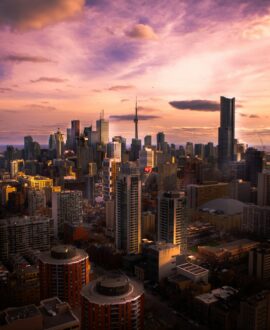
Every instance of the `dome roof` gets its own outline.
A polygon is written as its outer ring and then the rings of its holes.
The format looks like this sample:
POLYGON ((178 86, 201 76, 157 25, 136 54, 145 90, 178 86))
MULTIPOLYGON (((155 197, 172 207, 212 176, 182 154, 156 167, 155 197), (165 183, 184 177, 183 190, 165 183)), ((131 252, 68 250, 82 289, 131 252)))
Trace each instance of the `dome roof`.
POLYGON ((245 204, 235 199, 225 198, 218 198, 220 199, 215 199, 205 203, 205 204, 201 205, 199 209, 203 211, 215 214, 233 215, 238 214, 243 212, 243 209, 245 204))

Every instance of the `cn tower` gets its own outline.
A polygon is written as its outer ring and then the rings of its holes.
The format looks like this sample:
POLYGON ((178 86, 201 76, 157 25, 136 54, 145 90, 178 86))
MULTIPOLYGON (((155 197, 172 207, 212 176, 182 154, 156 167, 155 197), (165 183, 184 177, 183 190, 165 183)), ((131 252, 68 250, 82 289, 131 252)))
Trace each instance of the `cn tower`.
POLYGON ((135 126, 135 139, 138 140, 138 110, 137 103, 137 99, 136 97, 135 112, 134 120, 135 126))

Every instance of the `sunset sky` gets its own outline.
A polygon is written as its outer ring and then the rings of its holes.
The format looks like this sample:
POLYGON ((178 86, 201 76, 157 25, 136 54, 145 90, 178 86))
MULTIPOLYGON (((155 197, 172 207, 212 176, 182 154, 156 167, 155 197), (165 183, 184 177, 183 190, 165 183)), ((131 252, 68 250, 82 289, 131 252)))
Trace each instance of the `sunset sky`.
POLYGON ((49 134, 56 131, 58 127, 65 133, 71 119, 80 119, 83 126, 94 125, 102 108, 110 122, 110 136, 122 135, 130 139, 135 134, 132 119, 136 96, 138 97, 139 113, 139 135, 142 139, 147 133, 155 136, 158 131, 164 131, 168 142, 179 144, 189 141, 200 142, 217 141, 217 128, 219 124, 219 96, 236 97, 236 134, 240 141, 260 145, 260 136, 264 144, 270 144, 270 0, 72 0, 0 0, 0 144, 22 143, 24 135, 32 135, 39 143, 47 143, 49 134))

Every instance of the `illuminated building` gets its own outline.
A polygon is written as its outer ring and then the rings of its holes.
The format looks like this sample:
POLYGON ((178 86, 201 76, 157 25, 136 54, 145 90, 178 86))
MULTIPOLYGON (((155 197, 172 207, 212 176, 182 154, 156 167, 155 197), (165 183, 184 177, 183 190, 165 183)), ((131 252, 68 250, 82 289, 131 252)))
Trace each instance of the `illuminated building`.
POLYGON ((156 244, 144 244, 142 253, 145 258, 146 262, 146 273, 147 279, 156 282, 160 282, 166 278, 174 273, 176 265, 176 256, 180 255, 180 247, 178 244, 174 244, 161 242, 157 242, 156 244))
POLYGON ((179 244, 181 253, 185 252, 186 248, 187 241, 186 228, 186 218, 185 201, 185 197, 178 192, 165 192, 160 194, 158 201, 158 240, 163 241, 174 244, 179 244))
POLYGON ((53 185, 53 180, 49 178, 41 176, 34 176, 26 175, 22 175, 17 178, 19 182, 27 187, 32 188, 38 189, 40 190, 47 187, 52 187, 53 185))
POLYGON ((63 300, 68 302, 71 306, 80 305, 80 289, 89 282, 90 265, 88 255, 84 250, 81 250, 69 245, 60 245, 52 248, 51 251, 40 254, 39 258, 40 282, 41 298, 43 299, 56 296, 63 300))
POLYGON ((116 183, 116 229, 115 236, 116 248, 124 251, 128 254, 139 253, 141 240, 141 183, 139 170, 135 163, 129 162, 121 165, 121 170, 116 183))

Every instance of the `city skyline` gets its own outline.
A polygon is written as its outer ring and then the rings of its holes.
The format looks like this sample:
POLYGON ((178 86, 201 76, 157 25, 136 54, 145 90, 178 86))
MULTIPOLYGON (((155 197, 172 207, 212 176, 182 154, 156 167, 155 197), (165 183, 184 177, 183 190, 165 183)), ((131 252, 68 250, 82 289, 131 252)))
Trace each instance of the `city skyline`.
POLYGON ((269 62, 268 57, 270 29, 269 4, 265 1, 240 0, 224 4, 214 1, 166 1, 118 1, 114 4, 108 1, 58 0, 52 4, 39 0, 34 7, 29 0, 22 8, 18 0, 9 1, 5 0, 0 5, 0 115, 0 144, 21 144, 25 135, 32 135, 34 139, 43 144, 48 142, 49 134, 57 131, 58 126, 64 134, 72 119, 80 119, 83 127, 94 124, 103 108, 106 116, 110 121, 110 136, 121 135, 131 139, 134 133, 134 111, 136 96, 138 97, 139 127, 139 138, 162 131, 166 134, 167 141, 179 144, 189 141, 206 143, 211 140, 217 143, 219 120, 219 96, 236 97, 236 138, 250 144, 261 145, 260 137, 264 144, 270 144, 267 110, 269 106, 268 91, 269 62))

